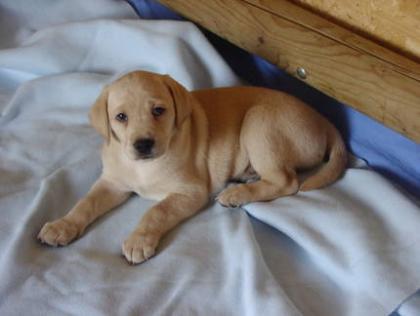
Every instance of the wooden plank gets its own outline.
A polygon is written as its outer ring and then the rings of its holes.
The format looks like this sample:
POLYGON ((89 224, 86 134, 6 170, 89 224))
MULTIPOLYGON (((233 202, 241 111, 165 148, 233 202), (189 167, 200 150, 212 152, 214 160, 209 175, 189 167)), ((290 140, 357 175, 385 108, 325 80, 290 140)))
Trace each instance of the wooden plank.
POLYGON ((293 1, 305 6, 322 14, 346 26, 372 37, 413 56, 420 58, 420 0, 396 0, 390 1, 376 0, 294 0, 293 1))
POLYGON ((392 65, 394 70, 420 81, 420 63, 394 51, 386 48, 373 41, 363 37, 349 30, 327 20, 301 7, 287 1, 255 0, 241 0, 279 16, 311 30, 324 36, 334 40, 352 48, 374 56, 392 65))
MULTIPOLYGON (((161 2, 208 29, 247 50, 263 57, 295 76, 298 67, 302 67, 307 71, 306 83, 370 116, 404 134, 416 141, 420 142, 420 87, 418 65, 412 61, 403 59, 397 65, 371 54, 373 48, 359 49, 351 31, 346 34, 353 39, 353 44, 349 45, 342 40, 346 33, 340 28, 340 38, 334 38, 331 23, 317 16, 316 26, 306 20, 314 18, 315 14, 308 12, 297 17, 294 10, 287 11, 287 18, 262 7, 268 3, 281 3, 287 5, 295 5, 283 0, 271 1, 254 1, 232 0, 228 1, 216 0, 161 0, 161 2), (410 64, 416 66, 412 72, 408 69, 410 64), (327 34, 323 33, 327 29, 327 34)), ((377 50, 383 52, 383 48, 378 45, 377 50)))

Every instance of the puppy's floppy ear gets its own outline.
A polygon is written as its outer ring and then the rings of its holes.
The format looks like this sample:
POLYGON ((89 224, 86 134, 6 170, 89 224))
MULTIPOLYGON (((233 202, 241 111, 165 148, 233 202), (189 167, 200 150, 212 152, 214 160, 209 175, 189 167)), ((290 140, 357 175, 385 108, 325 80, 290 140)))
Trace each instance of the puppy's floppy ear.
POLYGON ((192 105, 193 99, 188 90, 175 80, 168 75, 164 75, 164 80, 169 89, 172 96, 174 102, 175 112, 175 123, 176 127, 180 127, 187 117, 191 114, 192 110, 192 105))
POLYGON ((108 114, 108 89, 106 86, 96 100, 90 111, 89 115, 90 121, 93 127, 104 137, 107 142, 109 142, 110 136, 110 130, 108 114))

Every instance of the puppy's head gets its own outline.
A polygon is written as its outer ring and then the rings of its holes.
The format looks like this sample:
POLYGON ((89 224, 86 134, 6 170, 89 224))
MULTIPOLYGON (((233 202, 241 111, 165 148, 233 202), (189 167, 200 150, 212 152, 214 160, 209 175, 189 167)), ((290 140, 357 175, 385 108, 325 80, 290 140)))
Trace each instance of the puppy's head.
POLYGON ((107 142, 114 141, 121 143, 123 150, 128 157, 134 160, 156 158, 163 155, 168 148, 172 138, 178 129, 189 116, 192 110, 192 98, 189 93, 184 87, 167 75, 161 75, 137 70, 122 77, 113 83, 105 87, 93 106, 90 113, 90 119, 93 126, 99 133, 103 135, 107 142))

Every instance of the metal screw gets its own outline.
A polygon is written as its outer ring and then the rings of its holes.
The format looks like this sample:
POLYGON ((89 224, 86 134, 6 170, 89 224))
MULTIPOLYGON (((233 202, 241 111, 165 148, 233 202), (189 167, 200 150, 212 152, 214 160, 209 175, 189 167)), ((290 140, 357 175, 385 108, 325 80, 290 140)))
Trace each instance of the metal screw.
POLYGON ((302 79, 306 79, 307 75, 306 70, 304 68, 300 67, 299 66, 296 70, 297 76, 302 79))

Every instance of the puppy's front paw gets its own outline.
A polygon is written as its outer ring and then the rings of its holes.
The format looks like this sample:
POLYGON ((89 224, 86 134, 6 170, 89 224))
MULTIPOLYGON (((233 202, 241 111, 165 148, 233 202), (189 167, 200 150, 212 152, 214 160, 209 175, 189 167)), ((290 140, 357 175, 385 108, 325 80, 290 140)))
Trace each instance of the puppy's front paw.
POLYGON ((156 248, 158 244, 159 240, 158 236, 154 234, 140 233, 132 233, 124 242, 122 248, 123 254, 129 263, 134 264, 138 264, 152 257, 155 253, 156 248))
POLYGON ((37 238, 43 243, 53 246, 65 246, 79 236, 81 231, 77 225, 68 220, 62 218, 52 222, 48 222, 44 225, 39 233, 37 238))
POLYGON ((216 199, 222 206, 234 208, 239 207, 249 202, 249 195, 250 193, 246 188, 244 184, 240 184, 238 185, 232 186, 222 191, 216 198, 216 199))

